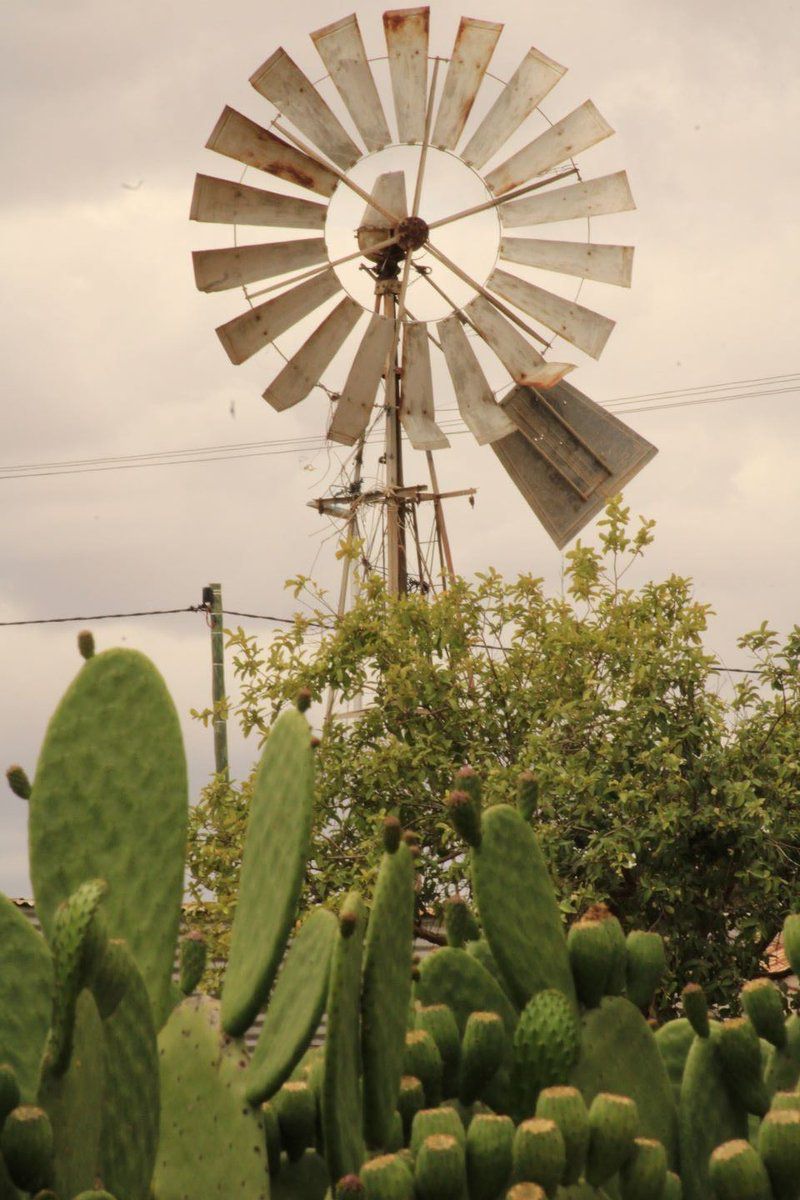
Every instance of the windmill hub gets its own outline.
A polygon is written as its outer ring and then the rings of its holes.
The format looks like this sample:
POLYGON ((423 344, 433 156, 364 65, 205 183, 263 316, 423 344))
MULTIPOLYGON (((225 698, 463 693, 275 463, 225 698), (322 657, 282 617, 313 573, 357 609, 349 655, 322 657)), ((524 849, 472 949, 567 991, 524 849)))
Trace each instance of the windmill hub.
POLYGON ((397 231, 398 244, 405 252, 412 252, 423 247, 429 236, 428 224, 421 218, 417 216, 411 216, 401 221, 397 231))

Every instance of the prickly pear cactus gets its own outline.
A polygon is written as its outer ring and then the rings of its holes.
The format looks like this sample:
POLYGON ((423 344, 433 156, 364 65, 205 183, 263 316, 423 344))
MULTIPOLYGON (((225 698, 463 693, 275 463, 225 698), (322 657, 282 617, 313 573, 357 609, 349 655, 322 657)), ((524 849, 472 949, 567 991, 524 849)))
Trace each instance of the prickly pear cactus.
POLYGON ((335 1183, 343 1176, 357 1173, 365 1156, 362 1128, 361 1098, 360 1001, 362 958, 366 921, 365 908, 360 893, 352 892, 344 899, 339 920, 339 933, 334 950, 327 1008, 328 1022, 322 1084, 322 1125, 326 1158, 331 1179, 335 1183))
POLYGON ((23 1103, 34 1102, 38 1085, 40 1062, 51 1021, 53 977, 52 959, 47 944, 22 913, 9 899, 0 893, 0 944, 2 951, 3 968, 0 972, 0 1062, 9 1064, 14 1071, 23 1103))
POLYGON ((162 1019, 170 1005, 170 978, 182 898, 188 803, 186 764, 178 716, 160 673, 145 656, 127 649, 111 649, 87 660, 70 686, 48 725, 30 797, 29 837, 31 869, 37 912, 47 937, 53 933, 56 907, 88 879, 102 877, 110 886, 105 912, 110 937, 125 938, 143 975, 158 1020, 162 1019))
POLYGON ((173 1012, 159 1036, 161 1091, 160 1137, 153 1186, 154 1200, 218 1200, 222 1196, 235 1196, 241 1200, 268 1200, 269 1189, 264 1128, 259 1110, 247 1105, 244 1095, 246 1056, 243 1045, 223 1033, 218 1002, 207 997, 194 995, 184 1000, 173 1012))
POLYGON ((313 798, 313 761, 309 726, 303 714, 294 708, 281 714, 271 729, 255 779, 243 855, 238 899, 231 937, 230 954, 222 992, 222 1016, 224 1028, 231 1035, 243 1034, 254 1020, 267 997, 280 964, 295 917, 310 846, 313 798))

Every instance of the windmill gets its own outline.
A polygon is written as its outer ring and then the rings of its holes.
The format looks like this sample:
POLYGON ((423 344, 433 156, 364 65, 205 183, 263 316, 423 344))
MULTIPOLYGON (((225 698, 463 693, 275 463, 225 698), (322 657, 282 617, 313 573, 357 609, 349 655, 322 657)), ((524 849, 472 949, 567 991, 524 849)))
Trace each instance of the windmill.
POLYGON ((576 364, 547 359, 556 337, 590 358, 599 358, 615 322, 546 285, 555 277, 630 287, 633 247, 531 236, 551 224, 624 212, 635 207, 625 171, 584 179, 574 159, 614 132, 589 100, 531 137, 525 131, 566 69, 533 47, 481 116, 475 106, 503 25, 462 17, 449 59, 429 54, 429 8, 387 11, 383 16, 388 84, 382 91, 393 101, 394 133, 354 14, 310 34, 343 119, 284 49, 277 49, 249 79, 276 114, 265 126, 226 106, 207 143, 209 149, 280 181, 279 190, 202 174, 196 176, 191 218, 235 227, 235 246, 194 252, 196 286, 208 293, 243 287, 249 306, 215 330, 232 363, 239 365, 298 326, 304 334, 262 396, 278 412, 295 407, 322 385, 334 402, 326 434, 331 443, 356 448, 356 488, 314 502, 320 511, 343 517, 352 531, 356 506, 370 500, 384 510, 386 583, 393 593, 408 589, 406 534, 420 504, 431 501, 444 575, 453 572, 433 454, 450 446, 443 422, 437 420, 434 380, 449 378, 461 418, 479 445, 489 445, 557 546, 561 549, 656 452, 656 448, 564 379, 576 364), (441 238, 483 212, 495 215, 499 257, 481 279, 444 249, 441 238), (433 217, 427 199, 441 163, 454 161, 480 188, 480 198, 465 206, 449 198, 443 214, 433 217), (363 449, 383 387, 385 481, 367 494, 360 487, 363 449), (341 195, 358 204, 354 250, 331 255, 331 214, 341 195), (427 459, 431 486, 407 486, 403 474, 403 439, 427 459), (434 320, 419 319, 411 306, 410 288, 418 284, 446 306, 434 320), (502 367, 507 387, 498 400, 483 368, 487 353, 502 367), (357 296, 344 275, 358 266, 368 279, 368 296, 357 296), (326 387, 322 379, 336 361, 343 377, 337 391, 326 387), (413 148, 413 166, 397 169, 391 151, 413 148), (267 229, 272 241, 243 240, 239 227, 267 229))

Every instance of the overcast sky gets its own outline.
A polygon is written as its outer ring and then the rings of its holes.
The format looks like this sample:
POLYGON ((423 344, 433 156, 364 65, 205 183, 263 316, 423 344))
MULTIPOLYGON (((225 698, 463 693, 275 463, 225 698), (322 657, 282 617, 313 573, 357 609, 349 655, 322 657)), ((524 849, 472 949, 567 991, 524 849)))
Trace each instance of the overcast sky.
MULTIPOLYGON (((281 43, 315 80, 324 73, 307 33, 352 11, 350 0, 311 0, 280 6, 245 0, 177 0, 172 4, 5 0, 2 9, 2 220, 4 384, 2 466, 85 459, 323 434, 328 410, 320 393, 289 413, 275 413, 259 396, 276 369, 269 350, 238 369, 229 363, 212 330, 245 307, 239 292, 210 297, 195 292, 189 250, 231 244, 230 229, 190 225, 187 212, 196 170, 238 179, 237 165, 202 148, 226 102, 265 124, 274 114, 246 80, 281 43)), ((797 333, 798 237, 797 213, 800 10, 792 0, 604 0, 502 0, 466 14, 506 22, 491 70, 507 79, 531 43, 570 70, 542 107, 554 121, 590 96, 617 133, 579 159, 585 177, 627 168, 639 210, 596 222, 593 239, 637 245, 632 290, 593 285, 580 298, 619 322, 599 363, 577 353, 574 382, 596 400, 800 373, 797 333)), ((307 571, 334 587, 338 573, 328 528, 306 504, 333 480, 326 451, 96 473, 3 478, 1 620, 179 607, 198 602, 203 584, 221 579, 228 608, 282 614, 292 611, 282 581, 307 571)), ((798 393, 638 413, 629 422, 661 451, 626 491, 633 509, 657 520, 657 540, 637 578, 692 575, 698 596, 717 611, 708 642, 730 664, 739 661, 735 636, 766 619, 783 631, 798 619, 798 393)), ((490 451, 461 436, 437 460, 442 487, 478 486, 478 504, 452 503, 449 520, 457 568, 468 575, 490 564, 509 574, 534 569, 556 589, 563 561, 490 451)), ((5 678, 0 721, 3 764, 19 760, 32 772, 48 717, 78 666, 74 625, 0 629, 5 678)), ((212 768, 211 737, 187 716, 209 700, 209 637, 201 615, 95 623, 98 646, 132 645, 153 656, 168 681, 184 721, 195 793, 212 768)), ((9 793, 1 803, 0 886, 11 895, 28 893, 23 805, 9 793)), ((451 0, 433 0, 432 50, 448 56, 462 7, 451 0)), ((384 54, 379 6, 358 6, 369 54, 384 54)), ((255 748, 234 738, 234 768, 244 773, 255 748)), ((422 463, 409 456, 408 478, 423 483, 422 463)))

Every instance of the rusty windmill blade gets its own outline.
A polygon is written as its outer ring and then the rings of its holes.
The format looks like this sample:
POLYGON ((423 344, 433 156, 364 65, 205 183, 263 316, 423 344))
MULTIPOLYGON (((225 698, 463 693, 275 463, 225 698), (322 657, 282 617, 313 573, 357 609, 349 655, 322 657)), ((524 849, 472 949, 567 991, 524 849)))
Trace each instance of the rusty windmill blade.
POLYGON ((443 87, 431 143, 439 149, 454 149, 460 138, 502 30, 502 24, 463 17, 460 22, 443 87))
POLYGON ((391 139, 382 104, 365 50, 360 28, 355 15, 351 15, 310 34, 312 39, 368 151, 375 152, 385 147, 391 139))
POLYGON ((250 166, 327 197, 332 195, 338 181, 335 174, 280 138, 230 107, 226 106, 206 144, 208 148, 250 166))
POLYGON ((532 47, 512 77, 504 88, 462 152, 461 158, 474 169, 479 169, 496 154, 565 74, 567 69, 532 47))
POLYGON ((615 325, 614 321, 574 301, 568 300, 517 276, 496 268, 487 281, 487 287, 503 299, 539 321, 549 329, 594 358, 599 358, 615 325))
POLYGON ((383 20, 399 139, 401 143, 422 142, 426 117, 430 8, 426 6, 385 12, 383 20))
POLYGON ((333 269, 329 268, 314 277, 260 304, 218 327, 216 332, 231 361, 238 366, 343 289, 333 269))
POLYGON ((513 189, 591 147, 613 134, 613 129, 605 120, 591 101, 586 102, 526 146, 490 172, 485 181, 490 190, 498 196, 513 189))

